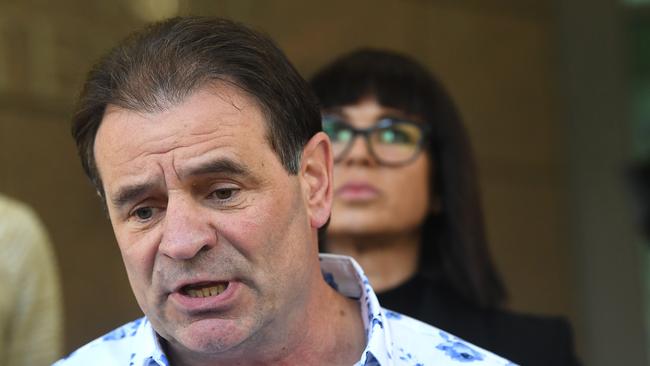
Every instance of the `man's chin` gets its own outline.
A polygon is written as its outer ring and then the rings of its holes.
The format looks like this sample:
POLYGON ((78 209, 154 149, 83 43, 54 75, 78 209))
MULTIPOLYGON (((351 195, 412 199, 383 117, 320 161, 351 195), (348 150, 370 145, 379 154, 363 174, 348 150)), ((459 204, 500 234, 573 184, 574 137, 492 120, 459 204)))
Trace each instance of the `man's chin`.
POLYGON ((201 319, 193 322, 179 329, 171 335, 160 336, 165 339, 167 344, 166 350, 173 359, 173 355, 183 357, 183 355, 203 355, 207 358, 223 355, 236 352, 241 346, 250 336, 249 332, 236 325, 239 321, 228 319, 201 319))

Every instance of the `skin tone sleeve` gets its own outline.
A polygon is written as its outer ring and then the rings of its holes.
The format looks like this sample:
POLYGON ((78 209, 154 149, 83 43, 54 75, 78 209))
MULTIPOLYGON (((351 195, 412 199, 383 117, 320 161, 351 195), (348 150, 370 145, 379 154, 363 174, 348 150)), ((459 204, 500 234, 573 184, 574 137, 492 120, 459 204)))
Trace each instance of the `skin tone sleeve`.
POLYGON ((0 345, 0 364, 10 366, 49 365, 61 356, 61 333, 62 323, 61 294, 57 269, 53 251, 43 227, 31 212, 20 207, 16 210, 8 210, 0 207, 0 246, 2 253, 0 260, 3 269, 0 273, 4 285, 11 286, 3 289, 9 300, 2 304, 1 326, 3 341, 0 345))

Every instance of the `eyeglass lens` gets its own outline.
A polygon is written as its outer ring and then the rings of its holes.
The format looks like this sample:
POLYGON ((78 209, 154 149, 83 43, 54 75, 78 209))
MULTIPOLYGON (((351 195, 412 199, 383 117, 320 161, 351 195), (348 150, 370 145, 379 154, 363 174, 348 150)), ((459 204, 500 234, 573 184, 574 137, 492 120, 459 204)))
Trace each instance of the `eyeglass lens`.
POLYGON ((382 164, 398 164, 407 162, 415 157, 419 152, 423 137, 422 128, 416 123, 391 119, 380 120, 376 125, 366 129, 356 129, 340 119, 335 117, 324 116, 323 121, 323 128, 332 141, 334 160, 340 160, 347 152, 352 145, 356 135, 363 135, 366 139, 370 153, 382 164))

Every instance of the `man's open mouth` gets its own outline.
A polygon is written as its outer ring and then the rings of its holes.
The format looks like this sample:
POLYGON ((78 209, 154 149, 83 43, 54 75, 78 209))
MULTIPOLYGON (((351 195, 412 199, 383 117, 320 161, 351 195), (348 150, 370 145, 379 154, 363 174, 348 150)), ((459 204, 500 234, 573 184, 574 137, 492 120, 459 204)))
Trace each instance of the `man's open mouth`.
POLYGON ((224 292, 228 287, 228 282, 221 282, 217 283, 211 282, 213 283, 194 284, 185 286, 181 288, 180 292, 184 295, 193 298, 203 298, 212 296, 216 296, 224 292))

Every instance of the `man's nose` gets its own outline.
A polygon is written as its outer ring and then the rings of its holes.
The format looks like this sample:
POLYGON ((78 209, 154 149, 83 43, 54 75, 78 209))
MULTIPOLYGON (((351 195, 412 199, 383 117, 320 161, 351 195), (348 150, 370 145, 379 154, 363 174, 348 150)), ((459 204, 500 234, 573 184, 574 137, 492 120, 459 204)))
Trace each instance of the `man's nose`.
POLYGON ((163 226, 163 233, 159 249, 161 253, 173 259, 182 260, 190 259, 196 256, 200 251, 209 249, 217 244, 217 234, 216 230, 209 220, 209 216, 205 214, 203 207, 190 197, 175 197, 169 199, 165 215, 163 226))
POLYGON ((351 165, 374 166, 378 164, 376 160, 371 153, 368 138, 365 136, 360 134, 355 136, 351 142, 349 147, 343 158, 341 159, 340 163, 346 165, 351 165))

